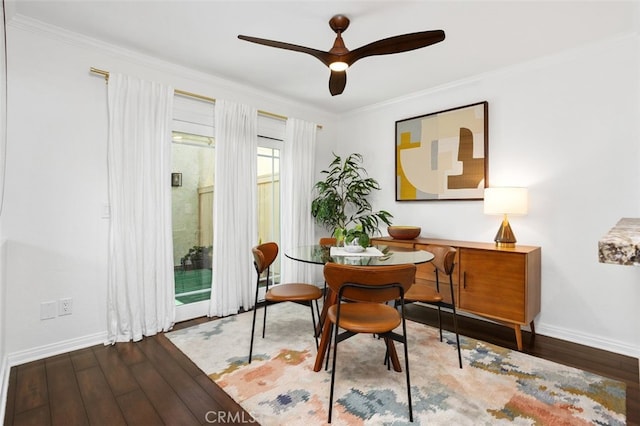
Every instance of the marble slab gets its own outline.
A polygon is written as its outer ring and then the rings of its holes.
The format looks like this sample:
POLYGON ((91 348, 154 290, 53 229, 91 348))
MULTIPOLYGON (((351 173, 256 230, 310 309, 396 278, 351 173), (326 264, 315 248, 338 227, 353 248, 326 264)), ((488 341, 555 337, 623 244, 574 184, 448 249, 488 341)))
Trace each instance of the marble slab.
POLYGON ((625 265, 640 265, 640 218, 622 218, 607 234, 600 239, 598 243, 599 253, 599 262, 603 263, 625 265))

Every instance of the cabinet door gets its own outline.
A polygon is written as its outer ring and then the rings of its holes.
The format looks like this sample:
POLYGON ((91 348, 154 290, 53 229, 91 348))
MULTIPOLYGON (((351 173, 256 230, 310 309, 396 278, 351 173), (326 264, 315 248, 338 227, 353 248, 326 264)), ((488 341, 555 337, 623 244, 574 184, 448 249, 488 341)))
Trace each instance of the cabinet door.
POLYGON ((459 307, 464 310, 489 317, 522 324, 525 320, 525 294, 526 276, 525 272, 526 260, 525 254, 512 252, 459 248, 460 270, 459 307))
MULTIPOLYGON (((416 279, 416 283, 429 285, 436 291, 436 278, 434 265, 430 262, 418 265, 417 264, 416 279)), ((440 293, 446 303, 451 303, 451 294, 449 277, 440 273, 439 275, 440 293)), ((458 254, 456 254, 455 267, 452 275, 454 286, 454 297, 458 299, 458 292, 457 288, 458 280, 458 254)), ((415 250, 424 250, 430 252, 432 245, 430 244, 415 244, 415 250)), ((460 304, 456 299, 456 307, 460 304)))

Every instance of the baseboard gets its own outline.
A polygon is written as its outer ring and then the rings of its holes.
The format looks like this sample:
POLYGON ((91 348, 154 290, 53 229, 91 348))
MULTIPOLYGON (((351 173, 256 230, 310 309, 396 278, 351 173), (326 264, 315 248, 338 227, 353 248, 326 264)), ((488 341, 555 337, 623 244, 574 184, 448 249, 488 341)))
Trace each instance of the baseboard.
MULTIPOLYGON (((640 358, 640 348, 632 346, 627 343, 618 341, 611 339, 604 339, 599 336, 591 335, 560 327, 552 326, 543 323, 535 322, 535 328, 536 334, 554 338, 582 345, 636 358, 640 358)), ((458 315, 499 324, 501 324, 489 319, 459 310, 457 310, 458 315)), ((429 308, 435 309, 433 306, 416 302, 416 304, 429 308)), ((522 331, 530 331, 530 326, 522 326, 522 331)), ((445 310, 450 312, 450 309, 442 308, 445 310)))
POLYGON ((1 424, 5 424, 4 418, 5 418, 7 399, 9 382, 10 370, 7 357, 5 357, 1 360, 0 367, 0 418, 1 424))
POLYGON ((107 332, 101 332, 93 334, 55 343, 8 354, 7 359, 8 368, 18 365, 56 355, 92 346, 98 344, 104 344, 107 340, 107 332))
POLYGON ((543 323, 535 323, 536 334, 543 335, 603 350, 640 359, 640 348, 627 343, 579 332, 573 330, 547 325, 543 323))

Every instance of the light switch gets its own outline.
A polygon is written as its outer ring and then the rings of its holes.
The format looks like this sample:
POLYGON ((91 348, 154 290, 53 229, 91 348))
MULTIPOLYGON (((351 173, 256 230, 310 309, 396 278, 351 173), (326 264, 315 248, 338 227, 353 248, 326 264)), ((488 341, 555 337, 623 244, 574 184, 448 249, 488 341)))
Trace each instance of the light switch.
POLYGON ((40 315, 40 319, 42 320, 55 318, 57 315, 57 302, 55 301, 51 301, 47 302, 42 302, 41 304, 40 315))

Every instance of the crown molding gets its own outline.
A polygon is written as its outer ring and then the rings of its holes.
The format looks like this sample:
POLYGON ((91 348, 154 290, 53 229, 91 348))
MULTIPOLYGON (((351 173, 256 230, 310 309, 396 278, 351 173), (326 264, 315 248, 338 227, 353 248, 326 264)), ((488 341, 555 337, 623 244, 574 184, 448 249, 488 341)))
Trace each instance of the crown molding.
MULTIPOLYGON (((200 70, 196 70, 163 60, 147 54, 109 43, 55 26, 43 22, 17 13, 6 26, 39 35, 81 48, 101 51, 108 55, 122 59, 138 65, 148 67, 160 71, 177 75, 209 84, 213 83, 228 88, 234 88, 243 89, 241 85, 232 81, 224 79, 200 70)), ((100 68, 99 63, 95 67, 100 68)))
MULTIPOLYGON (((205 85, 214 85, 228 91, 233 92, 256 99, 264 103, 275 103, 285 105, 293 111, 309 111, 313 114, 318 114, 332 120, 336 119, 337 115, 333 112, 302 104, 298 101, 274 93, 261 88, 240 83, 220 77, 206 71, 187 67, 182 65, 166 61, 150 55, 106 42, 22 15, 16 13, 8 23, 6 27, 35 34, 77 47, 102 52, 106 55, 161 72, 178 76, 182 79, 190 80, 205 85)), ((93 64, 96 68, 116 72, 101 64, 93 64)), ((197 92, 196 90, 184 87, 178 89, 197 92)), ((257 105, 258 109, 270 110, 270 108, 257 105)), ((215 98, 215 94, 203 94, 215 98)), ((10 34, 7 41, 10 45, 10 34)))
POLYGON ((493 78, 497 76, 534 69, 567 61, 576 58, 583 57, 590 54, 595 50, 608 50, 612 43, 618 43, 630 40, 636 42, 640 41, 640 34, 633 32, 603 39, 581 46, 561 51, 553 54, 492 70, 469 77, 450 82, 437 86, 412 93, 349 111, 345 116, 356 115, 377 110, 421 98, 434 95, 443 92, 478 83, 486 79, 493 78))

